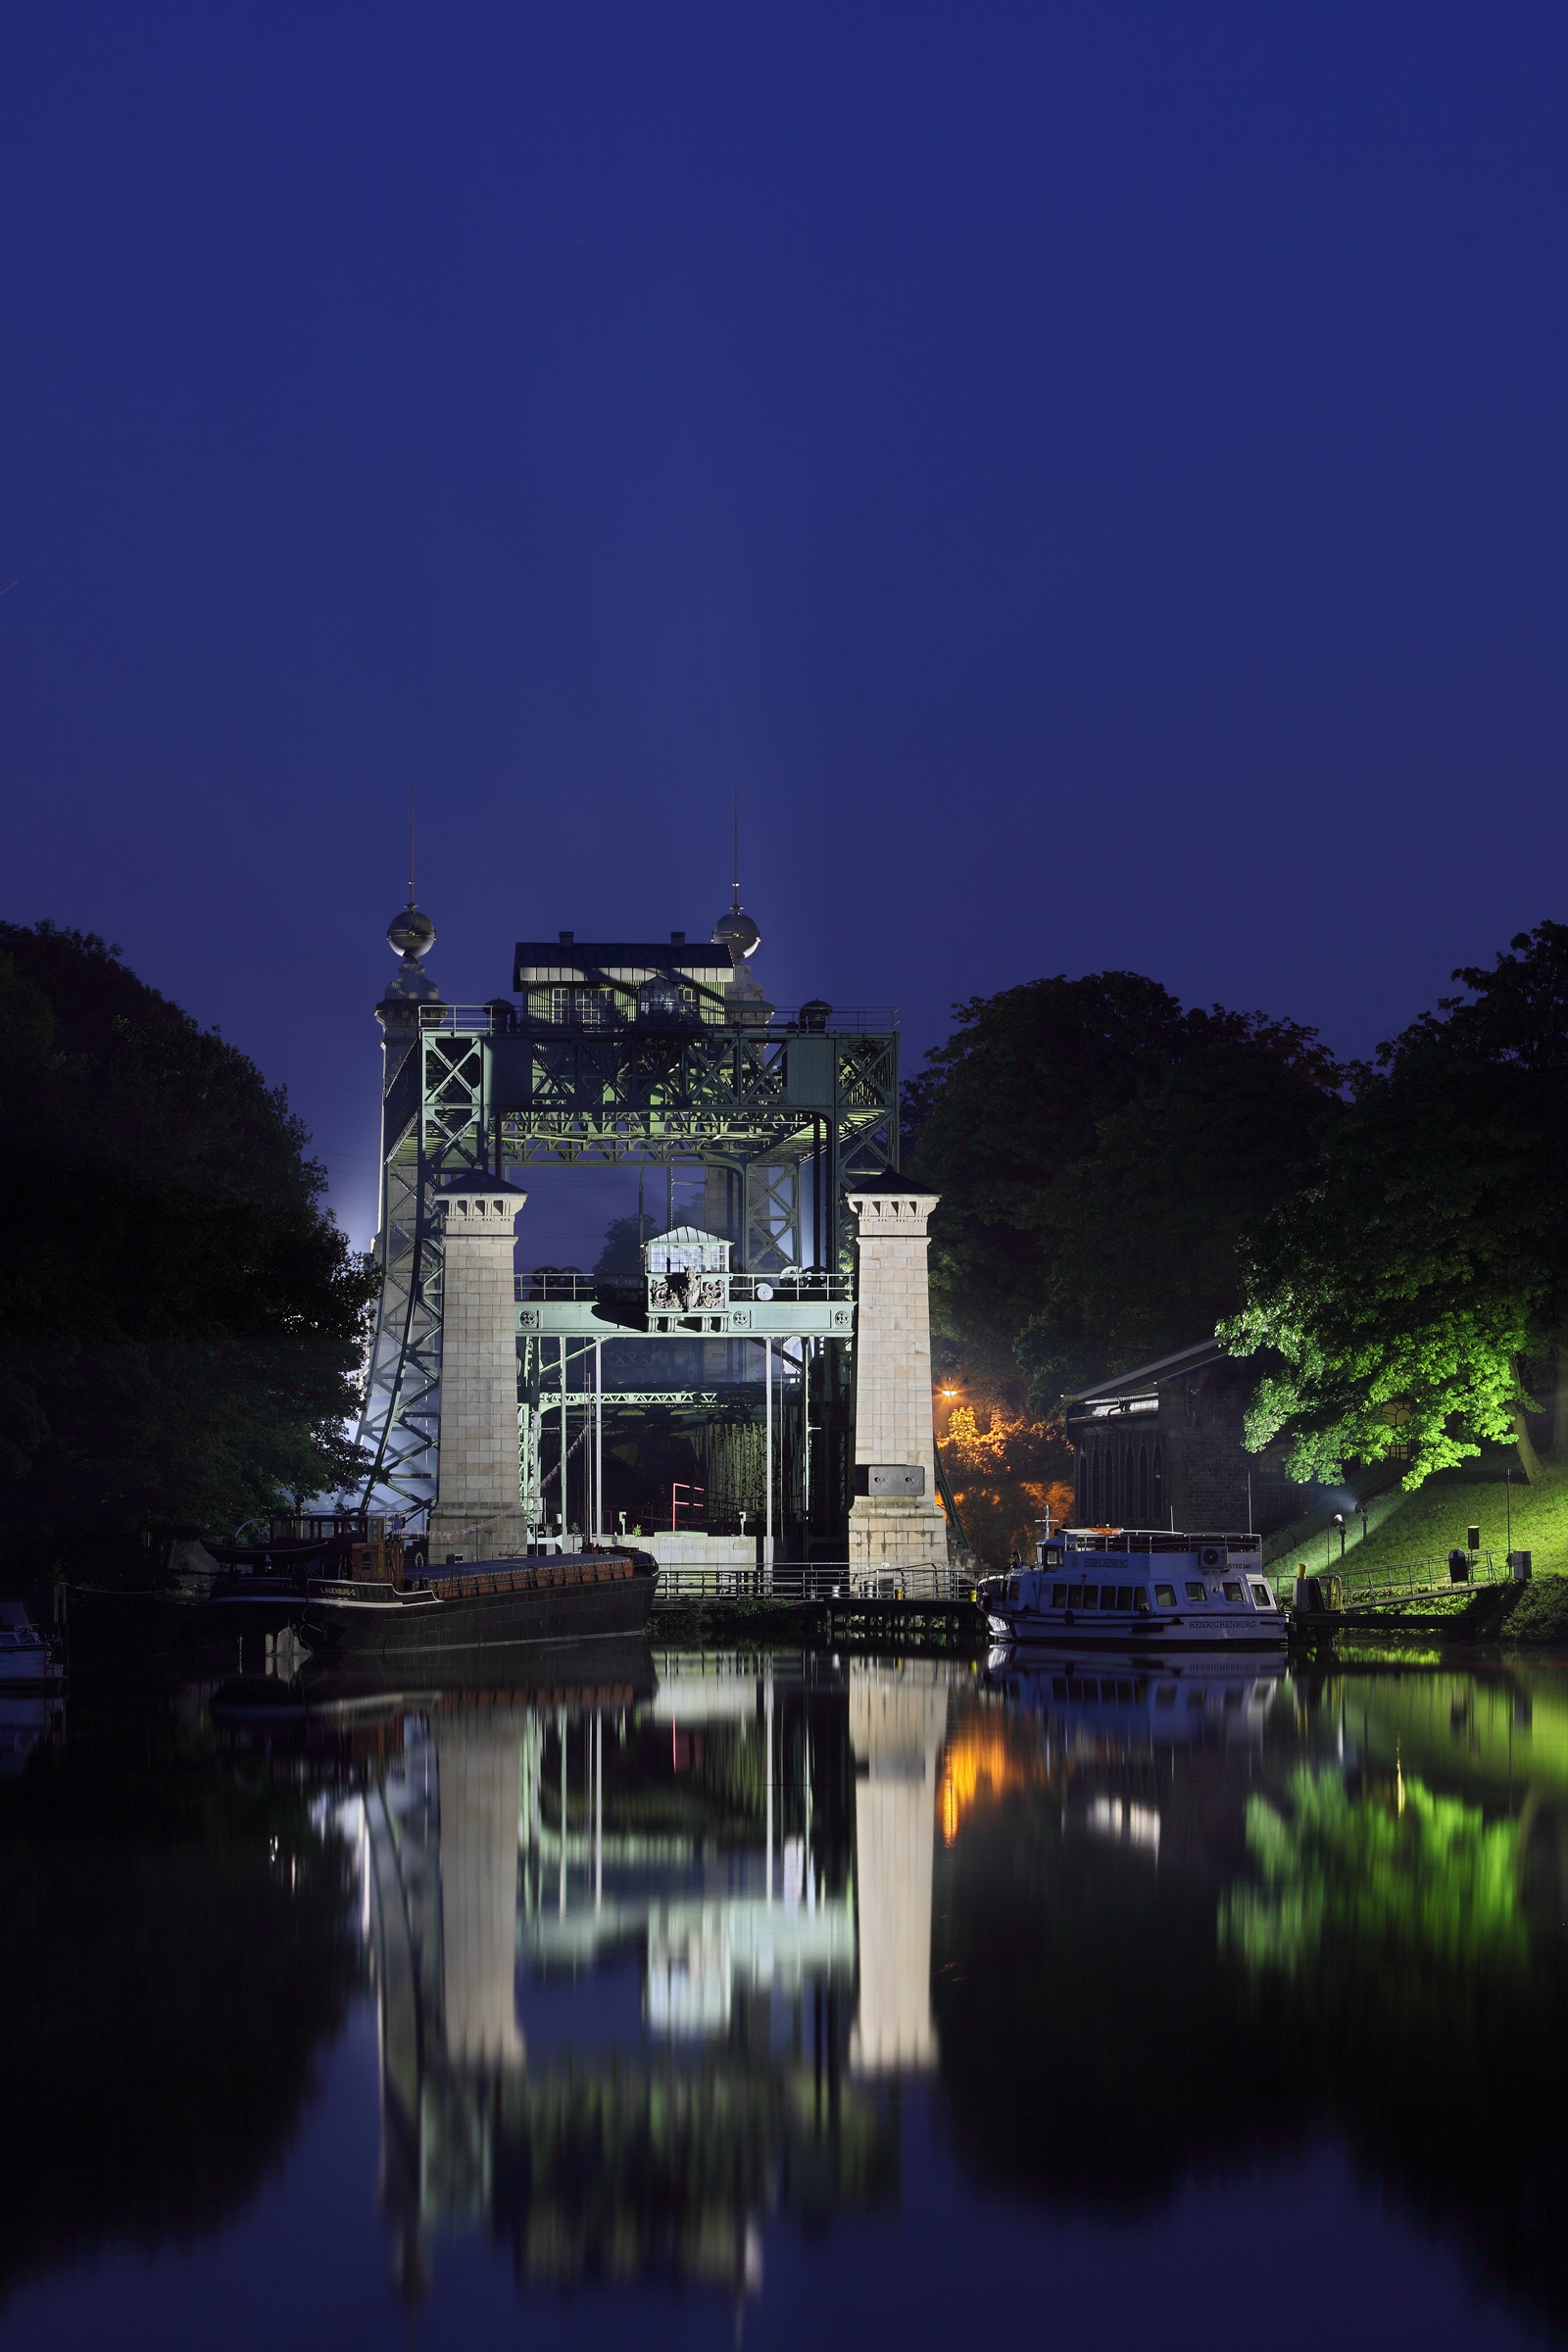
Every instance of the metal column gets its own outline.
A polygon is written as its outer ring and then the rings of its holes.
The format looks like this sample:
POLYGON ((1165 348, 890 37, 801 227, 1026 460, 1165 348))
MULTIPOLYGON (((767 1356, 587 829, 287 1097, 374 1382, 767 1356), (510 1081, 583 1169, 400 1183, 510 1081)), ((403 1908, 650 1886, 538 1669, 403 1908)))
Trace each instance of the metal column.
POLYGON ((592 1533, 594 1542, 602 1541, 604 1524, 603 1495, 603 1417, 602 1342, 594 1341, 593 1459, 593 1491, 592 1533))
POLYGON ((764 1565, 770 1569, 773 1557, 774 1518, 773 1486, 773 1421, 772 1342, 769 1336, 764 1341, 764 1565))

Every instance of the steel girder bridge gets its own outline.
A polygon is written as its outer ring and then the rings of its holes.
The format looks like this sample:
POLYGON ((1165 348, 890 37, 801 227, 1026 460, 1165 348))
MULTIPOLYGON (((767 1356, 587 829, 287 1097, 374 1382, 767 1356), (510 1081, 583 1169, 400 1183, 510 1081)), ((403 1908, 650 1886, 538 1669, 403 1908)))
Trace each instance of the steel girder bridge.
MULTIPOLYGON (((680 1415, 754 1415, 760 1384, 752 1363, 760 1345, 780 1394, 778 1528, 786 1545, 839 1538, 847 1519, 852 1457, 853 1246, 843 1189, 898 1165, 899 1058, 896 1011, 835 1013, 821 1002, 788 1011, 696 986, 676 962, 628 1003, 585 987, 524 990, 521 1011, 507 999, 469 1008, 389 996, 377 1010, 385 1035, 378 1303, 360 1433, 368 1484, 416 1514, 435 1500, 440 1419, 443 1242, 433 1202, 443 1184, 466 1175, 511 1176, 525 1186, 529 1168, 620 1166, 703 1176, 704 1227, 730 1242, 734 1273, 717 1378, 709 1337, 697 1380, 599 1389, 595 1414, 654 1400, 680 1415)), ((586 1407, 606 1341, 638 1340, 657 1347, 689 1331, 649 1332, 647 1317, 625 1320, 626 1298, 582 1276, 518 1281, 519 1487, 524 1509, 542 1526, 546 1500, 540 1442, 547 1414, 561 1413, 561 1465, 567 1454, 566 1407, 586 1407)), ((580 950, 574 969, 594 971, 592 950, 580 950)))

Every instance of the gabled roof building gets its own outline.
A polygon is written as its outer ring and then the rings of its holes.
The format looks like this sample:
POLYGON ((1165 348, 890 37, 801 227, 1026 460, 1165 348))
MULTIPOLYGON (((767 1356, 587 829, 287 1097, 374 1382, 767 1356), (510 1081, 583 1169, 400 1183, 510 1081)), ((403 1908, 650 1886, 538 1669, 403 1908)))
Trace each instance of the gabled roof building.
POLYGON ((1066 1399, 1066 1433, 1074 1450, 1075 1517, 1078 1525, 1272 1531, 1300 1515, 1308 1491, 1285 1475, 1283 1440, 1254 1455, 1244 1447, 1244 1413, 1267 1361, 1262 1355, 1236 1358, 1212 1338, 1076 1392, 1066 1399))

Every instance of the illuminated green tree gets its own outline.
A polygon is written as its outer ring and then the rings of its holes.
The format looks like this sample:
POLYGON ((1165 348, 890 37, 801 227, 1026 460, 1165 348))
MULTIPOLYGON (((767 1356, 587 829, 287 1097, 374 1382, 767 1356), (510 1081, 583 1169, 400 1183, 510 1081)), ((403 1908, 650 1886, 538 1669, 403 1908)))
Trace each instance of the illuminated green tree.
POLYGON ((1277 1348, 1286 1365, 1257 1388, 1248 1438, 1258 1448, 1284 1428, 1293 1435, 1292 1475, 1339 1479, 1345 1458, 1381 1459, 1400 1440, 1414 1446, 1406 1486, 1479 1451, 1481 1441, 1516 1439, 1528 1475, 1543 1475, 1526 1417, 1537 1408, 1528 1378, 1533 1363, 1555 1367, 1555 1446, 1568 1441, 1568 927, 1544 921, 1488 969, 1457 970, 1463 988, 1351 1072, 1352 1104, 1328 1133, 1314 1180, 1286 1199, 1243 1242, 1247 1303, 1222 1329, 1238 1349, 1277 1348))

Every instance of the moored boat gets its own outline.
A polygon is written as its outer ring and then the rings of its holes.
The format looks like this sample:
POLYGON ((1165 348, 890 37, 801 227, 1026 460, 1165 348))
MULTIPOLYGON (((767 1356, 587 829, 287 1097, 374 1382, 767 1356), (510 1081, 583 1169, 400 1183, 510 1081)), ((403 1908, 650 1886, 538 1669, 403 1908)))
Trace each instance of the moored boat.
POLYGON ((981 1588, 993 1637, 1017 1644, 1046 1644, 1057 1650, 1102 1650, 1156 1654, 1194 1650, 1285 1650, 1290 1625, 1262 1569, 1261 1539, 1251 1534, 1064 1528, 1045 1537, 1033 1566, 1016 1568, 981 1588))
POLYGON ((65 1671, 54 1655, 51 1643, 32 1625, 24 1605, 19 1601, 0 1601, 0 1689, 7 1690, 45 1690, 63 1683, 65 1671))
POLYGON ((658 1563, 642 1551, 618 1549, 516 1557, 458 1565, 401 1588, 387 1582, 312 1580, 300 1634, 314 1661, 343 1662, 414 1652, 467 1652, 519 1643, 573 1642, 609 1636, 642 1635, 646 1630, 657 1587, 658 1563))

